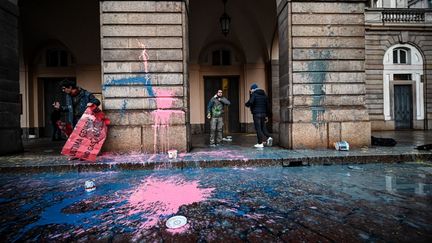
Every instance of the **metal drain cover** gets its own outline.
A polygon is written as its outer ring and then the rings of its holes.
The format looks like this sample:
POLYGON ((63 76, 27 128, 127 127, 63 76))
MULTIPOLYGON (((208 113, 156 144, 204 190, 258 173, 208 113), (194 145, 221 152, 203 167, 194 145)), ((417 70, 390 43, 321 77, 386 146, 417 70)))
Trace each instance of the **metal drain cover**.
POLYGON ((179 228, 187 224, 187 218, 183 216, 177 215, 179 216, 174 216, 170 218, 166 221, 166 226, 171 229, 174 229, 179 228))

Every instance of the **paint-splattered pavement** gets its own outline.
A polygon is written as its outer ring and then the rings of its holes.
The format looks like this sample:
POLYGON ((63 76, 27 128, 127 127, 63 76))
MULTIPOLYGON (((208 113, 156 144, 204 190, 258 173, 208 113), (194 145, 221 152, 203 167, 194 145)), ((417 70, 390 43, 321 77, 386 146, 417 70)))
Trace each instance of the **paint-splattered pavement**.
POLYGON ((178 170, 82 172, 23 174, 7 173, 0 176, 0 234, 3 241, 89 241, 114 242, 139 240, 155 242, 209 242, 213 241, 224 242, 250 241, 255 242, 315 241, 327 242, 331 241, 344 242, 375 241, 426 242, 432 240, 432 168, 431 164, 418 163, 345 165, 293 167, 228 168, 191 169, 178 170), (174 231, 166 229, 166 220, 173 215, 187 216, 187 225, 174 231), (89 193, 84 190, 85 180, 95 180, 96 190, 89 193))
POLYGON ((233 141, 222 146, 214 148, 210 148, 204 143, 208 140, 208 136, 196 136, 193 141, 195 142, 194 147, 190 153, 180 153, 176 159, 169 159, 167 154, 146 154, 136 153, 122 154, 104 153, 98 157, 96 163, 92 163, 80 161, 68 161, 66 157, 59 155, 63 142, 52 142, 46 139, 45 144, 28 144, 26 153, 0 157, 0 172, 9 172, 50 171, 54 170, 63 171, 77 171, 109 169, 148 169, 171 168, 197 168, 239 166, 271 166, 308 165, 321 165, 355 163, 388 162, 419 161, 432 161, 432 151, 423 151, 414 149, 416 145, 432 143, 432 131, 411 131, 405 132, 400 131, 396 132, 381 132, 374 136, 395 137, 399 144, 394 147, 369 147, 347 151, 337 151, 329 149, 317 150, 288 150, 276 146, 259 149, 251 147, 255 142, 255 134, 233 135, 233 141))

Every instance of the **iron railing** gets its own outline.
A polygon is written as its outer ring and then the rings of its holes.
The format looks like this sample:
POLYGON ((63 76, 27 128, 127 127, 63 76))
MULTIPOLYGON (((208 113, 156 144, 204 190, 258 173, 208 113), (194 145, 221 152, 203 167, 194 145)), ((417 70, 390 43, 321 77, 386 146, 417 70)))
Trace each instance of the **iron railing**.
POLYGON ((392 10, 383 10, 382 13, 382 21, 385 22, 425 22, 425 11, 421 9, 396 9, 392 10))

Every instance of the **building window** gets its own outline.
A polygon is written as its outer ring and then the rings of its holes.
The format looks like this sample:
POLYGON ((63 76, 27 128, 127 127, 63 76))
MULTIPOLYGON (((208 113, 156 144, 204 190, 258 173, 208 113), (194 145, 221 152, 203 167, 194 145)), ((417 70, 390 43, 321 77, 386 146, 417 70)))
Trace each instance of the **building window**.
POLYGON ((69 66, 69 57, 68 52, 64 50, 52 49, 48 49, 46 52, 46 66, 49 67, 65 67, 69 66))
POLYGON ((394 74, 393 76, 393 80, 412 80, 412 75, 410 74, 394 74))
POLYGON ((404 48, 398 48, 393 50, 393 63, 396 64, 409 64, 409 50, 404 48))
POLYGON ((216 50, 212 52, 212 65, 217 65, 215 66, 222 65, 226 66, 231 65, 231 52, 228 50, 216 50))

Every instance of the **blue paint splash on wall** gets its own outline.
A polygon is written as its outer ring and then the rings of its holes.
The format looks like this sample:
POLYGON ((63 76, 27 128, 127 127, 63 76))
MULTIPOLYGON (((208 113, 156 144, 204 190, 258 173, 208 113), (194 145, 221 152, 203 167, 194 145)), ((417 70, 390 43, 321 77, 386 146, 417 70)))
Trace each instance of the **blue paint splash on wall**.
MULTIPOLYGON (((132 77, 128 78, 116 79, 111 79, 104 83, 102 89, 105 90, 111 86, 121 86, 140 85, 145 87, 143 88, 146 88, 148 96, 151 97, 156 97, 151 80, 148 74, 144 76, 132 77)), ((124 100, 120 111, 120 116, 124 116, 126 110, 127 102, 128 101, 124 100)), ((156 107, 156 100, 154 99, 150 99, 150 102, 152 102, 152 106, 156 107)))
POLYGON ((144 85, 147 90, 149 96, 154 97, 155 97, 154 91, 153 88, 150 77, 147 75, 143 77, 134 77, 119 79, 114 79, 108 80, 103 86, 104 91, 107 87, 112 86, 118 86, 137 85, 144 85))
POLYGON ((309 72, 308 74, 313 83, 313 93, 311 109, 312 111, 312 123, 315 127, 319 127, 324 121, 324 117, 325 109, 322 105, 323 101, 324 101, 325 95, 324 85, 328 68, 328 63, 326 59, 330 58, 330 50, 311 50, 309 54, 313 57, 319 59, 325 59, 323 60, 318 60, 310 62, 307 69, 309 72))

